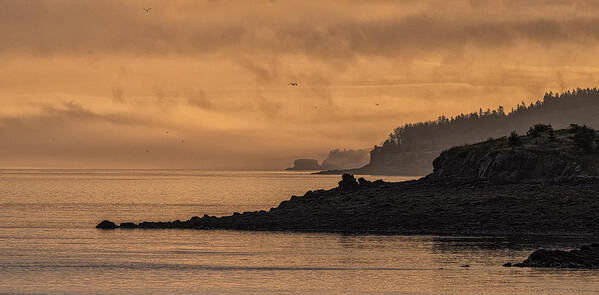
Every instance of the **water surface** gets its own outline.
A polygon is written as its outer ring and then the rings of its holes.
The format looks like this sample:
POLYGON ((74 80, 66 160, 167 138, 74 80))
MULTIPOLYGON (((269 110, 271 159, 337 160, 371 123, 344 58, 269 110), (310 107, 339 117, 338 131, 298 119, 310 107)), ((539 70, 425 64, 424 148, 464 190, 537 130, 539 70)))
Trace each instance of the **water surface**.
MULTIPOLYGON (((95 224, 105 218, 117 221, 171 220, 206 214, 223 215, 237 211, 269 209, 294 194, 299 195, 310 189, 335 187, 338 175, 312 175, 295 172, 244 172, 181 170, 2 170, 0 174, 0 293, 57 294, 147 294, 298 293, 495 294, 533 293, 542 294, 599 294, 599 271, 503 268, 502 263, 522 260, 536 247, 569 248, 591 241, 574 237, 553 237, 549 238, 394 236, 259 232, 178 230, 95 230, 95 224)), ((383 177, 395 181, 409 179, 402 177, 383 177)))

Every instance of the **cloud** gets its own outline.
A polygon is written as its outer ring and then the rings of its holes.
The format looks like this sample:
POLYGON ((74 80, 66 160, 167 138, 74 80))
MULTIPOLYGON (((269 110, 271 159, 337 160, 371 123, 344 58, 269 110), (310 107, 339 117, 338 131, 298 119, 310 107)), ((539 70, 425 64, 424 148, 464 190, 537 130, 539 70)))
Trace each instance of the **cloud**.
POLYGON ((151 126, 156 124, 152 119, 139 117, 130 113, 97 113, 92 111, 77 103, 71 101, 56 105, 41 105, 38 111, 24 115, 16 116, 4 116, 0 117, 0 125, 5 126, 5 132, 11 132, 18 133, 18 131, 6 129, 6 126, 19 126, 22 130, 42 130, 51 126, 51 125, 70 126, 87 122, 96 123, 107 123, 118 126, 151 126))
POLYGON ((201 90, 198 90, 194 92, 187 98, 189 105, 203 109, 208 110, 214 109, 215 107, 211 100, 207 98, 205 92, 201 90))
POLYGON ((395 1, 381 0, 300 1, 282 0, 231 1, 155 0, 133 1, 55 0, 20 1, 0 0, 0 100, 0 137, 7 139, 0 149, 0 167, 20 155, 18 163, 48 163, 60 159, 81 165, 111 163, 127 166, 135 165, 208 168, 283 168, 291 156, 319 154, 336 147, 363 148, 380 141, 397 125, 502 105, 508 109, 522 100, 538 99, 545 91, 594 86, 599 76, 599 26, 599 5, 596 1, 516 0, 395 1), (153 7, 150 16, 141 7, 153 7), (291 81, 300 82, 298 87, 288 86, 291 81))
MULTIPOLYGON (((380 17, 365 18, 355 17, 366 6, 354 1, 336 5, 332 4, 320 6, 293 4, 288 1, 266 2, 256 5, 247 3, 188 1, 156 2, 151 16, 145 15, 136 1, 71 1, 45 0, 29 2, 3 0, 0 16, 0 39, 5 40, 0 45, 0 50, 3 54, 25 52, 32 54, 174 54, 178 55, 213 54, 235 57, 240 55, 269 54, 275 55, 300 54, 315 58, 339 60, 362 55, 371 56, 396 56, 407 53, 415 55, 461 50, 468 46, 483 48, 506 48, 524 41, 549 47, 561 43, 596 44, 599 37, 598 17, 592 12, 597 12, 599 5, 592 1, 533 1, 535 5, 518 1, 457 1, 447 5, 435 0, 421 8, 413 2, 392 5, 384 1, 374 2, 373 7, 386 5, 399 15, 387 15, 381 10, 374 10, 380 17), (323 11, 317 14, 335 13, 321 19, 309 17, 318 8, 323 11), (286 18, 289 7, 293 7, 296 17, 286 18), (334 10, 341 4, 347 11, 334 10), (411 13, 400 14, 402 7, 411 13)), ((240 58, 239 63, 263 79, 271 79, 277 73, 240 58)))

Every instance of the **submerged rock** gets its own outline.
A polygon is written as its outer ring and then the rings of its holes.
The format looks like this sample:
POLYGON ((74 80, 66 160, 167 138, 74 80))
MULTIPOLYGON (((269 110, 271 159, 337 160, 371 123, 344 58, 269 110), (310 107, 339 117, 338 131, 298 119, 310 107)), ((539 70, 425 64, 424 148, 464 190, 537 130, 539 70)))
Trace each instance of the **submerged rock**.
POLYGON ((96 228, 101 229, 114 229, 118 227, 114 222, 107 220, 103 220, 103 221, 99 223, 96 227, 96 228))
POLYGON ((521 263, 512 264, 513 266, 520 267, 539 267, 562 268, 572 268, 595 269, 599 269, 599 244, 592 244, 587 246, 584 246, 577 250, 566 251, 560 250, 548 250, 542 249, 535 251, 525 260, 521 263))

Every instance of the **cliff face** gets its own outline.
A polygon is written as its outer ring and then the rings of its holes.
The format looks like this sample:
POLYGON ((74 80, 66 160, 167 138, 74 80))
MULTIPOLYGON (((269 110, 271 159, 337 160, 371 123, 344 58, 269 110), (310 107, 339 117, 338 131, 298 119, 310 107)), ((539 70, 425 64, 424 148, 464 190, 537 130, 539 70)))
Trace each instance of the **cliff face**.
POLYGON ((285 169, 287 170, 321 170, 321 167, 316 159, 296 159, 294 162, 294 166, 290 168, 285 169))
POLYGON ((368 175, 388 175, 411 176, 423 176, 432 172, 431 164, 435 158, 439 156, 439 151, 404 152, 393 153, 381 152, 376 146, 370 153, 370 161, 362 167, 350 169, 338 168, 334 170, 326 170, 332 168, 327 168, 323 167, 324 171, 318 172, 314 174, 343 174, 347 173, 351 174, 368 175))
POLYGON ((516 143, 510 144, 508 138, 493 139, 482 143, 453 148, 443 152, 433 163, 434 171, 428 178, 434 180, 447 180, 461 182, 488 181, 499 184, 504 183, 548 181, 561 180, 574 177, 584 177, 599 176, 599 152, 595 151, 596 147, 590 146, 590 150, 583 148, 577 143, 575 130, 561 130, 548 135, 548 132, 525 136, 516 138, 516 143))

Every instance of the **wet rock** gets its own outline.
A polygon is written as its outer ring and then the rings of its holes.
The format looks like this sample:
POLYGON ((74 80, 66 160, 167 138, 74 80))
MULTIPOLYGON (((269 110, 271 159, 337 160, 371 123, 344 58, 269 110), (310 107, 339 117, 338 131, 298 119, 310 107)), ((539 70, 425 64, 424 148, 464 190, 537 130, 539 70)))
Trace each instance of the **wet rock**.
POLYGON ((118 227, 114 222, 108 220, 104 220, 97 225, 96 224, 96 228, 101 229, 114 229, 118 227))

